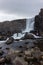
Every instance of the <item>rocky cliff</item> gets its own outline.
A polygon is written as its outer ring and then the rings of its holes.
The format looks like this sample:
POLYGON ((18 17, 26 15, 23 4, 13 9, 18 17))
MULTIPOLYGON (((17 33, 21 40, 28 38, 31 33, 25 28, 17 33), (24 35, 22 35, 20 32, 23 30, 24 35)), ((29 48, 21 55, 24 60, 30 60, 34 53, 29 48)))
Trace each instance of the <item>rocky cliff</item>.
POLYGON ((35 16, 35 21, 34 28, 37 34, 38 32, 38 35, 43 35, 43 9, 41 9, 38 15, 35 16))
POLYGON ((11 34, 15 33, 20 32, 25 29, 26 25, 26 19, 18 19, 20 20, 16 20, 8 21, 0 22, 0 34, 7 34, 5 33, 9 34, 7 33, 11 34))

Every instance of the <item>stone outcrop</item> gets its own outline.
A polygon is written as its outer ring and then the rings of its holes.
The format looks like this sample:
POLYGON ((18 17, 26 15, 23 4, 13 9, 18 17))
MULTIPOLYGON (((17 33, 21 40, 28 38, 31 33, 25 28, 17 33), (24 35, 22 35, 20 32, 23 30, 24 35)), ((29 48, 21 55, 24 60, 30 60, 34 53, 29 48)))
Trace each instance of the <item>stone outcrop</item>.
POLYGON ((35 16, 35 21, 34 28, 36 32, 37 33, 39 33, 37 34, 43 36, 43 10, 42 8, 38 15, 35 16))
POLYGON ((23 40, 28 39, 34 39, 35 38, 32 34, 28 34, 27 31, 24 36, 25 37, 20 38, 23 40))

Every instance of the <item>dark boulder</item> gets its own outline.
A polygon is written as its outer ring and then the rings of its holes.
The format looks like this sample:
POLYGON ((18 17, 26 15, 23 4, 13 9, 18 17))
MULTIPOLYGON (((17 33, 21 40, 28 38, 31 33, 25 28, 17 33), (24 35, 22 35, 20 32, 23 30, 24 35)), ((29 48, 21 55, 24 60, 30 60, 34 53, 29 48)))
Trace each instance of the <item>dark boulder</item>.
POLYGON ((27 39, 34 39, 34 36, 32 34, 28 34, 27 31, 24 36, 24 37, 21 38, 22 40, 27 39))
POLYGON ((15 39, 15 41, 20 41, 20 39, 15 39))
POLYGON ((31 30, 30 33, 32 33, 36 35, 37 30, 36 32, 36 30, 31 30))
POLYGON ((0 64, 3 65, 4 65, 5 62, 5 58, 0 58, 0 64))
POLYGON ((13 43, 14 39, 15 38, 11 37, 6 41, 7 46, 8 45, 12 43, 13 43))
POLYGON ((11 62, 11 58, 8 56, 6 56, 5 59, 5 61, 7 64, 11 62))
POLYGON ((43 51, 43 39, 38 41, 37 41, 36 45, 40 48, 41 51, 43 51))
POLYGON ((0 40, 6 40, 8 38, 6 36, 2 35, 0 35, 0 40))
POLYGON ((4 53, 1 49, 0 51, 0 55, 1 57, 4 53))

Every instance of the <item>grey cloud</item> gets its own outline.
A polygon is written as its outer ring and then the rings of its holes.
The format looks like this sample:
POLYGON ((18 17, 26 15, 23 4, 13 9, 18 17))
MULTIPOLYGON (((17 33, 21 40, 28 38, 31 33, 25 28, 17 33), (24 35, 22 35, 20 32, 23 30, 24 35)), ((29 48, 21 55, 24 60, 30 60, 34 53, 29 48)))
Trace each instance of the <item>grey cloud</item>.
POLYGON ((36 15, 38 13, 41 7, 42 9, 43 7, 43 1, 39 0, 41 1, 37 0, 0 0, 0 10, 4 10, 5 12, 15 14, 15 13, 19 15, 32 16, 36 15))

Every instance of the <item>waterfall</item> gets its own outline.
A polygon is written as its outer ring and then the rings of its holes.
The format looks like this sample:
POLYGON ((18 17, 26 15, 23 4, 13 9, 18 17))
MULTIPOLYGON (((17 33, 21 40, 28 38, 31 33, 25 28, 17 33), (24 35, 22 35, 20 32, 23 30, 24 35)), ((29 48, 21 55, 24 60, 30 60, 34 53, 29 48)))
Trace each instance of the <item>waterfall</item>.
POLYGON ((18 33, 18 37, 17 34, 16 32, 13 36, 14 39, 19 39, 25 35, 25 31, 26 32, 31 32, 29 31, 34 30, 34 18, 30 18, 32 19, 26 19, 26 29, 23 31, 21 32, 24 33, 24 34, 18 33))
POLYGON ((25 33, 26 32, 31 32, 29 31, 34 30, 34 18, 30 18, 32 19, 26 19, 26 29, 23 31, 21 31, 25 33))

